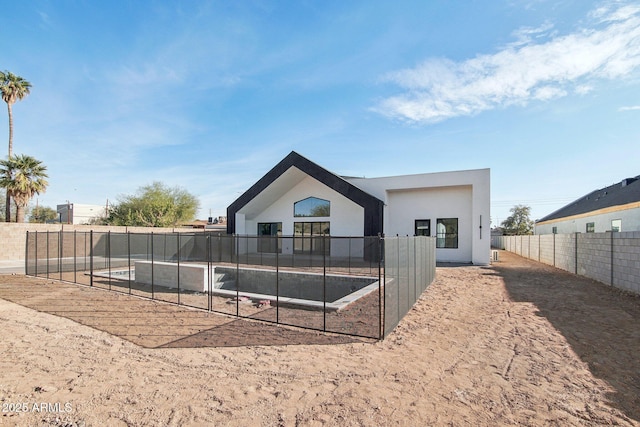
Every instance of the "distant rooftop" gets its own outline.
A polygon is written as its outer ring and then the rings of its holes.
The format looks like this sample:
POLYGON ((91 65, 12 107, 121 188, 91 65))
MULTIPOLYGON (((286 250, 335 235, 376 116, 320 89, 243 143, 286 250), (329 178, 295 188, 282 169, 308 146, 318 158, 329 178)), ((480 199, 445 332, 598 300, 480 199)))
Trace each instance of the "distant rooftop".
POLYGON ((604 188, 596 190, 559 209, 537 221, 538 223, 572 216, 586 213, 614 206, 618 206, 636 202, 640 202, 640 175, 632 178, 626 178, 620 182, 604 188))

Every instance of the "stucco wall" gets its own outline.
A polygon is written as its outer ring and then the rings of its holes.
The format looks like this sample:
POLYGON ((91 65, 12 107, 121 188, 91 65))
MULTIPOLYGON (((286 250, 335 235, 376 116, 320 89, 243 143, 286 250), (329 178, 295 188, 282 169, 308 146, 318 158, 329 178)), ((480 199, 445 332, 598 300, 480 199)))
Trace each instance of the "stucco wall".
POLYGON ((307 177, 292 188, 267 208, 254 217, 250 218, 245 217, 245 234, 257 235, 257 223, 282 222, 282 234, 289 236, 294 234, 294 222, 313 222, 330 221, 330 234, 334 236, 362 236, 364 229, 364 209, 360 206, 323 184, 311 177, 307 177), (329 200, 331 204, 329 217, 294 217, 294 203, 309 197, 314 197, 329 200))
POLYGON ((431 219, 431 235, 435 236, 437 218, 459 218, 459 249, 436 249, 437 261, 468 262, 481 265, 489 264, 490 254, 490 169, 468 170, 375 178, 349 178, 348 181, 386 202, 384 228, 386 235, 414 235, 415 219, 431 219))
POLYGON ((456 186, 454 187, 432 188, 405 190, 389 191, 387 197, 387 205, 385 209, 385 218, 388 218, 388 222, 385 226, 385 230, 390 230, 395 234, 412 236, 415 232, 415 219, 430 220, 431 228, 431 236, 436 236, 437 218, 458 218, 458 249, 440 248, 436 249, 438 261, 461 262, 469 262, 472 258, 473 237, 472 228, 472 186, 456 186))

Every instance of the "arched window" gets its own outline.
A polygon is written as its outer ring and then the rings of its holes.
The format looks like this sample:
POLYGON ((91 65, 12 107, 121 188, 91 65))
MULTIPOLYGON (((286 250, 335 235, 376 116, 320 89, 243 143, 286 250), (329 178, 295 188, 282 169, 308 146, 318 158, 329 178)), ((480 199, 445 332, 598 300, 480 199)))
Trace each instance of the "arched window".
POLYGON ((314 197, 309 197, 294 203, 294 217, 330 217, 330 201, 314 197))

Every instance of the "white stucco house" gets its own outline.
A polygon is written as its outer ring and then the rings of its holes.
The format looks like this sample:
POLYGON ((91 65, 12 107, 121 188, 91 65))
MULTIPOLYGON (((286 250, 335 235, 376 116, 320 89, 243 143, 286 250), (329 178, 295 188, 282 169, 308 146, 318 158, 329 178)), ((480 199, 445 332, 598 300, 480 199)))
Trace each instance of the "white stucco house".
MULTIPOLYGON (((490 262, 490 169, 484 169, 371 178, 340 177, 295 152, 291 152, 227 208, 227 234, 308 237, 324 235, 336 236, 425 235, 437 237, 436 260, 442 262, 457 262, 484 265, 490 262)), ((277 249, 283 253, 310 250, 297 244, 295 238, 285 242, 277 249)), ((325 248, 334 256, 342 249, 332 239, 332 248, 325 248)))
POLYGON ((93 220, 106 215, 106 207, 103 205, 96 205, 72 203, 66 203, 64 204, 60 204, 55 207, 58 214, 58 219, 61 223, 76 224, 90 224, 92 220, 93 220))
POLYGON ((588 233, 634 231, 640 231, 640 175, 633 178, 627 178, 618 183, 593 191, 556 211, 536 221, 535 228, 535 234, 555 234, 588 233))

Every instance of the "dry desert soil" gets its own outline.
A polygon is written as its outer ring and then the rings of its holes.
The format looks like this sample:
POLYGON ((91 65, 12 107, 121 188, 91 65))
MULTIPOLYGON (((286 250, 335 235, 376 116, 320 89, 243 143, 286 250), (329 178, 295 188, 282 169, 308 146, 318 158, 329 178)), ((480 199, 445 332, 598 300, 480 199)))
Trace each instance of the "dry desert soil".
POLYGON ((438 266, 437 277, 393 333, 382 342, 326 334, 237 319, 72 284, 17 275, 0 275, 0 382, 1 426, 394 426, 607 425, 640 426, 640 297, 501 251, 500 261, 488 266, 438 266))

